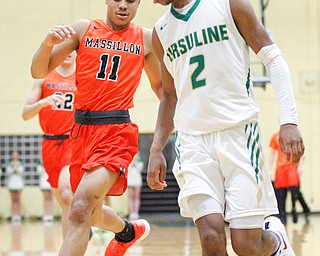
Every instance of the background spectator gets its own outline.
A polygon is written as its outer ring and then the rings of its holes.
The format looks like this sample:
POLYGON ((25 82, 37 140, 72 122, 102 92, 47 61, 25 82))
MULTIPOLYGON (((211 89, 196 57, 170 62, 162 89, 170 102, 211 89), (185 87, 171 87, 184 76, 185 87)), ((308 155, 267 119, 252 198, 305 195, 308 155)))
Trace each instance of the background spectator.
POLYGON ((135 156, 132 162, 129 166, 128 177, 128 181, 129 203, 129 220, 135 220, 139 219, 140 199, 141 190, 142 184, 142 172, 144 165, 140 155, 139 151, 135 156))
POLYGON ((53 216, 53 195, 52 191, 51 186, 47 180, 48 180, 48 175, 45 170, 43 166, 41 161, 39 159, 37 166, 37 172, 39 176, 39 186, 44 196, 44 214, 42 220, 45 222, 49 222, 53 221, 54 217, 53 216))
POLYGON ((6 168, 7 182, 7 186, 10 192, 11 196, 11 212, 12 210, 11 222, 16 223, 20 223, 21 221, 21 193, 24 187, 24 180, 23 175, 25 168, 19 158, 19 152, 17 151, 13 151, 11 155, 11 160, 7 166, 6 168))

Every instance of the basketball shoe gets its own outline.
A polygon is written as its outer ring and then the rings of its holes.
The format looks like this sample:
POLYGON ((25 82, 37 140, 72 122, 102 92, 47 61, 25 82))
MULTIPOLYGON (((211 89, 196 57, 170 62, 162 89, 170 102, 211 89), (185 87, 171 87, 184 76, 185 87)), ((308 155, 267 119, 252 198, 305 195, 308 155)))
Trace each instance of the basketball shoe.
POLYGON ((135 242, 143 240, 149 235, 150 231, 150 227, 149 223, 145 220, 143 219, 139 219, 141 220, 134 221, 130 223, 132 224, 134 229, 135 235, 134 239, 128 242, 120 242, 113 238, 108 245, 105 252, 105 256, 121 256, 125 255, 126 252, 135 242))
POLYGON ((293 249, 290 244, 284 225, 282 223, 279 218, 272 216, 270 216, 265 219, 263 227, 264 230, 268 230, 273 232, 277 237, 280 243, 280 248, 276 255, 274 256, 295 256, 293 249))

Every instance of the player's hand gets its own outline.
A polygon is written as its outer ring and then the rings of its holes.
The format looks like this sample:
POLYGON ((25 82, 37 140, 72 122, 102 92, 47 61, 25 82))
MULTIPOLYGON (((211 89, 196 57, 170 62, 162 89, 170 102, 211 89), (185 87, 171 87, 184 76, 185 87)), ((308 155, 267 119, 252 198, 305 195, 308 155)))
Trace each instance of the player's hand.
POLYGON ((62 95, 58 94, 53 94, 47 97, 42 99, 40 103, 43 107, 47 106, 51 106, 50 105, 55 108, 58 108, 62 103, 64 99, 62 95))
POLYGON ((299 163, 302 156, 303 156, 305 148, 303 141, 303 139, 297 126, 292 124, 285 124, 280 127, 279 139, 281 151, 286 155, 286 159, 288 163, 289 162, 291 158, 291 154, 292 156, 292 165, 295 165, 299 163))
POLYGON ((163 152, 151 152, 149 158, 148 168, 147 173, 147 182, 149 187, 154 190, 163 190, 167 185, 165 180, 166 176, 166 172, 167 166, 166 161, 162 153, 163 152))
POLYGON ((76 33, 72 27, 68 25, 57 25, 50 29, 44 41, 44 45, 45 44, 48 46, 53 46, 71 38, 76 33))

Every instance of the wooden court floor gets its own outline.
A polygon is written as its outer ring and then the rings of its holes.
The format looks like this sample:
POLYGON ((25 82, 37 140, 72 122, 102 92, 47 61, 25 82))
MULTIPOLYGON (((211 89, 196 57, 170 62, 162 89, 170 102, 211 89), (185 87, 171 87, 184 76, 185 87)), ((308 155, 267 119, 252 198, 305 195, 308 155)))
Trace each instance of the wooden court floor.
MULTIPOLYGON (((151 233, 147 239, 138 243, 128 250, 127 256, 192 256, 201 256, 201 251, 197 231, 193 224, 190 220, 182 218, 178 215, 151 215, 153 216, 142 216, 149 221, 151 225, 151 233)), ((46 224, 39 221, 25 221, 20 224, 13 224, 3 220, 0 224, 0 256, 56 256, 61 244, 61 235, 60 222, 56 221, 50 224, 46 224)), ((287 226, 287 232, 297 256, 320 256, 320 214, 312 214, 310 218, 310 224, 306 226, 304 217, 300 214, 298 223, 293 224, 290 217, 287 226)), ((105 248, 108 243, 114 234, 99 230, 95 230, 92 238, 90 242, 85 256, 103 256, 105 248)), ((232 251, 230 244, 230 238, 228 235, 228 252, 230 256, 236 255, 232 251)), ((226 228, 227 234, 229 234, 228 226, 226 228)))

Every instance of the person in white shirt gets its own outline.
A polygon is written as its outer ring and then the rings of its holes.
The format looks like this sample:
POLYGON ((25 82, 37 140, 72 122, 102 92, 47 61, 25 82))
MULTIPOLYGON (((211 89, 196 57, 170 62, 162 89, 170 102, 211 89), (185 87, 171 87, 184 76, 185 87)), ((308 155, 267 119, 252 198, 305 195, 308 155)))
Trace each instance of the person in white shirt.
POLYGON ((10 192, 11 196, 11 212, 12 210, 11 222, 16 223, 20 223, 21 221, 21 193, 24 187, 24 177, 23 177, 25 169, 24 165, 22 163, 19 158, 19 152, 17 151, 13 151, 11 155, 11 160, 7 166, 6 168, 7 182, 7 186, 10 192))
POLYGON ((257 17, 249 0, 154 0, 154 4, 171 5, 155 24, 152 39, 153 45, 161 65, 163 88, 154 138, 150 151, 147 181, 150 189, 161 190, 166 188, 166 162, 162 152, 172 131, 176 130, 175 142, 177 158, 173 171, 180 187, 178 201, 182 216, 192 218, 198 229, 202 248, 202 256, 214 255, 227 256, 226 245, 225 221, 229 223, 232 246, 237 255, 291 255, 295 255, 287 236, 284 226, 278 218, 270 216, 278 212, 276 198, 268 175, 258 120, 259 109, 255 101, 250 69, 249 47, 260 58, 270 76, 271 82, 277 96, 280 114, 280 138, 281 148, 288 161, 292 157, 293 164, 297 164, 304 153, 303 139, 297 126, 298 122, 296 107, 289 70, 280 49, 271 39, 267 31, 257 17))

